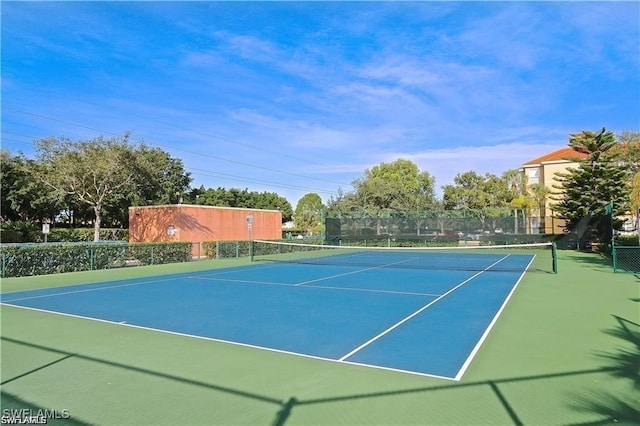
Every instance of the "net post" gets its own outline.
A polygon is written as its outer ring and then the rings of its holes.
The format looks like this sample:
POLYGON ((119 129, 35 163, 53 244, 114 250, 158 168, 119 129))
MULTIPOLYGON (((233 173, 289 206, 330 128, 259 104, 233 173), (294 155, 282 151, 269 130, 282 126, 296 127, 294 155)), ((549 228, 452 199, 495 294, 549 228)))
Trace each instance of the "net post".
POLYGON ((557 246, 556 241, 552 242, 552 269, 555 274, 559 273, 558 272, 558 268, 557 261, 558 255, 557 250, 557 246))

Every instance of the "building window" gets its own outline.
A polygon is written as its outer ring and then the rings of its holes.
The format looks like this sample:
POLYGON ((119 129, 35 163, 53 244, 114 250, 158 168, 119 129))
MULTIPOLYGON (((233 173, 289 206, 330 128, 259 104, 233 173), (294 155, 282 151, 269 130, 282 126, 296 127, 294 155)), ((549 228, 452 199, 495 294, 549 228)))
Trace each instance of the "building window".
POLYGON ((528 178, 528 185, 539 184, 540 182, 540 170, 538 169, 529 169, 527 174, 528 178))

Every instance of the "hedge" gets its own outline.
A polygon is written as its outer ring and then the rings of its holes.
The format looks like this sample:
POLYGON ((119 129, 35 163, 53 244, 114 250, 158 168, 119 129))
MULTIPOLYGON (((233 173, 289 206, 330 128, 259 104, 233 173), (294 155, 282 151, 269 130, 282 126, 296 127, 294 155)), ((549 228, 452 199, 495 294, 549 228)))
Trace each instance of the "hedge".
POLYGON ((114 268, 123 267, 129 265, 146 265, 191 261, 191 242, 183 242, 131 244, 115 242, 117 243, 102 243, 48 244, 6 245, 0 247, 1 261, 0 276, 5 277, 16 277, 114 268))

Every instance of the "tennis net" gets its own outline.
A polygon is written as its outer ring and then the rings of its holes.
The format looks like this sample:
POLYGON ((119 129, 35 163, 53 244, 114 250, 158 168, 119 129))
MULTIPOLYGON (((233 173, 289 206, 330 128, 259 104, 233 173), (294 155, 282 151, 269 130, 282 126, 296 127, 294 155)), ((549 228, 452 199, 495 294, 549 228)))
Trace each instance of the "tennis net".
POLYGON ((341 246, 296 243, 275 241, 253 240, 251 251, 251 261, 284 262, 317 265, 331 265, 382 268, 400 268, 446 270, 482 271, 486 270, 497 271, 530 271, 557 272, 557 252, 553 243, 518 244, 494 246, 445 247, 375 247, 341 246))

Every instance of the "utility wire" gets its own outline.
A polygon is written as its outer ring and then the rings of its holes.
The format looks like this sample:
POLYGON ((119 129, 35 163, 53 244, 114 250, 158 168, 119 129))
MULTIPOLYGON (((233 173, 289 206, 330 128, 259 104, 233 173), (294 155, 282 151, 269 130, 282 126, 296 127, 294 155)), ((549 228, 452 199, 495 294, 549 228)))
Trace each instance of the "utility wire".
MULTIPOLYGON (((212 138, 221 140, 225 142, 241 146, 247 147, 260 152, 270 152, 282 157, 290 158, 298 161, 313 162, 284 152, 280 152, 263 147, 243 142, 236 141, 226 137, 214 134, 197 129, 193 129, 165 121, 156 119, 140 113, 136 111, 129 112, 130 115, 134 115, 145 119, 146 120, 178 129, 190 131, 198 133, 212 138)), ((62 96, 66 101, 69 98, 67 94, 63 94, 54 90, 49 89, 37 88, 37 91, 42 92, 47 92, 55 95, 62 96)), ((89 100, 76 98, 75 100, 90 105, 100 107, 104 107, 104 105, 89 101, 89 100)), ((34 90, 26 84, 17 83, 19 85, 29 90, 34 90)))
POLYGON ((242 177, 235 175, 217 172, 212 172, 205 170, 194 168, 190 168, 190 170, 197 170, 191 173, 195 174, 216 177, 231 177, 235 181, 239 181, 253 183, 266 184, 270 185, 284 188, 289 189, 298 189, 307 191, 320 192, 329 194, 333 194, 333 191, 324 190, 315 188, 310 188, 301 186, 284 184, 261 180, 242 177))
MULTIPOLYGON (((304 175, 285 171, 243 162, 209 154, 207 154, 176 147, 171 145, 156 143, 155 145, 164 147, 179 151, 185 152, 191 154, 214 159, 231 163, 259 169, 306 179, 321 181, 342 185, 348 185, 345 183, 332 180, 304 175)), ((120 134, 72 122, 31 112, 8 106, 5 106, 4 108, 23 114, 45 119, 70 125, 95 131, 112 135, 119 136, 120 134)))

